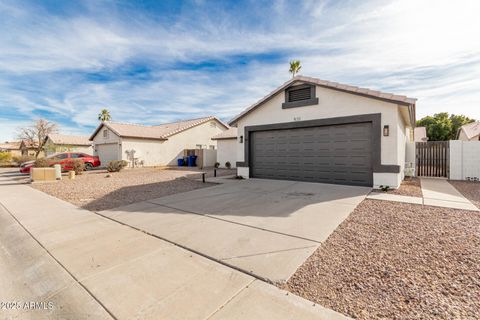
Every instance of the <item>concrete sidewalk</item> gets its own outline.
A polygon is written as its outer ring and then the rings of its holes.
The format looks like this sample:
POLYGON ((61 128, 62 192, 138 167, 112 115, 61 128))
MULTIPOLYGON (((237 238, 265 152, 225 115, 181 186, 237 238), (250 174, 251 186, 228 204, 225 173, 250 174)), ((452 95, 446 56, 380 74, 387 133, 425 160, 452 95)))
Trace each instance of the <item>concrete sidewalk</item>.
MULTIPOLYGON (((146 234, 79 208, 24 185, 0 185, 0 203, 3 209, 0 213, 3 220, 8 222, 9 234, 25 238, 20 244, 16 241, 2 241, 3 248, 0 269, 4 278, 0 293, 0 301, 28 299, 28 301, 53 301, 55 311, 21 312, 15 315, 22 319, 26 315, 36 319, 49 318, 85 318, 89 315, 95 318, 136 319, 346 319, 345 316, 295 296, 245 274, 146 234), (58 316, 63 311, 70 312, 66 317, 58 316), (22 245, 34 248, 27 250, 22 245)), ((0 318, 5 315, 0 309, 0 318)))
POLYGON ((372 192, 366 197, 369 199, 389 201, 433 206, 474 211, 480 211, 477 207, 468 200, 445 179, 435 178, 421 178, 421 185, 423 197, 417 197, 405 196, 393 194, 377 192, 372 192))

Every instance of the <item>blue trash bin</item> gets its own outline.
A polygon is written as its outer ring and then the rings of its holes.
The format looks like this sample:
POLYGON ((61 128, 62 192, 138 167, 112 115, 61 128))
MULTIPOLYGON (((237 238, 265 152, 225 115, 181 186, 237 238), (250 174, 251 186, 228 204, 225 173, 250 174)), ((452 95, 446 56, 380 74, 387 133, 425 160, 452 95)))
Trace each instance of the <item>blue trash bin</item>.
POLYGON ((177 159, 177 163, 179 167, 180 167, 184 165, 184 159, 180 158, 182 159, 177 159))
POLYGON ((189 167, 193 167, 196 166, 196 162, 197 156, 193 155, 191 156, 189 156, 188 159, 188 165, 189 167))

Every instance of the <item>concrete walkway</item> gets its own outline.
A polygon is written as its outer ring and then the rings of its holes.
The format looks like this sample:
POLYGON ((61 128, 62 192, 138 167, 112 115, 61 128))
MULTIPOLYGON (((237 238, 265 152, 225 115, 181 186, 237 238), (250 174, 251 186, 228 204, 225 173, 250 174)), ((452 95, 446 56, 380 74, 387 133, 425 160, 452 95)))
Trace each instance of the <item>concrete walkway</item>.
POLYGON ((445 179, 431 178, 421 178, 421 184, 424 201, 424 205, 427 205, 460 209, 467 210, 478 211, 480 210, 467 199, 453 186, 445 179))
POLYGON ((421 178, 421 185, 423 197, 417 197, 405 196, 393 194, 377 192, 372 192, 366 197, 369 199, 389 201, 433 206, 474 211, 480 211, 477 207, 468 200, 445 179, 433 178, 421 178))
MULTIPOLYGON (((45 319, 59 318, 66 319, 90 318, 95 319, 347 319, 343 315, 314 304, 252 277, 149 235, 74 206, 25 185, 0 183, 0 259, 0 301, 41 301, 53 303, 53 310, 0 310, 0 318, 45 319)), ((11 179, 0 173, 0 182, 11 179)))

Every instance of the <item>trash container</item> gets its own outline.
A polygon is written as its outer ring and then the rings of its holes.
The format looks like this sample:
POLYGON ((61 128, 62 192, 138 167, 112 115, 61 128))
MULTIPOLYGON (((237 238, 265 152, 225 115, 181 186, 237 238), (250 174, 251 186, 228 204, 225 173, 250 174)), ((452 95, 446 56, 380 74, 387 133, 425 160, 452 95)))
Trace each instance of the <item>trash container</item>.
POLYGON ((196 162, 197 156, 193 155, 191 156, 189 156, 188 159, 188 165, 189 167, 193 167, 196 166, 196 162))
POLYGON ((178 159, 177 158, 177 163, 179 167, 184 166, 184 159, 182 158, 178 159))

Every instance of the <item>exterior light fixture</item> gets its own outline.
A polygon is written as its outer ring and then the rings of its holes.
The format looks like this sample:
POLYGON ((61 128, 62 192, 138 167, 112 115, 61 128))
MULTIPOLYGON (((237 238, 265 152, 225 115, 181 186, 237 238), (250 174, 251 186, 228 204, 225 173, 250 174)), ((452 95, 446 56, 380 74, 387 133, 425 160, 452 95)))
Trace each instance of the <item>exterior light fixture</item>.
POLYGON ((240 136, 239 140, 241 144, 242 142, 243 144, 243 136, 240 136))
POLYGON ((383 132, 383 136, 389 136, 389 125, 384 125, 383 132))

